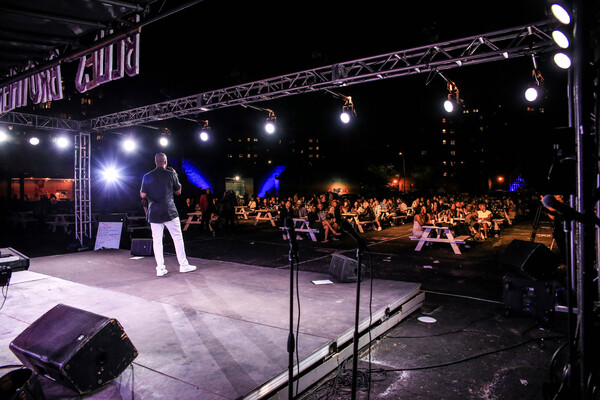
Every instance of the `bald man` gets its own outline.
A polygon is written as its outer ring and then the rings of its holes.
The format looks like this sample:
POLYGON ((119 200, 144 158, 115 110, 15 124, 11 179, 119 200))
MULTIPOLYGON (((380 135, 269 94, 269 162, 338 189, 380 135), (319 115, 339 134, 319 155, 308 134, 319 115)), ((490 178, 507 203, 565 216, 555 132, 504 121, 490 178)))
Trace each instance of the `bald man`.
POLYGON ((166 227, 171 235, 175 246, 176 254, 179 264, 179 271, 183 273, 196 270, 196 266, 190 265, 186 257, 180 220, 173 196, 181 194, 181 185, 175 172, 172 168, 167 168, 167 156, 163 153, 157 153, 155 157, 156 168, 143 176, 140 193, 141 197, 148 200, 148 206, 147 219, 150 224, 152 233, 154 254, 157 265, 156 270, 159 278, 169 273, 164 264, 163 243, 164 226, 166 227))

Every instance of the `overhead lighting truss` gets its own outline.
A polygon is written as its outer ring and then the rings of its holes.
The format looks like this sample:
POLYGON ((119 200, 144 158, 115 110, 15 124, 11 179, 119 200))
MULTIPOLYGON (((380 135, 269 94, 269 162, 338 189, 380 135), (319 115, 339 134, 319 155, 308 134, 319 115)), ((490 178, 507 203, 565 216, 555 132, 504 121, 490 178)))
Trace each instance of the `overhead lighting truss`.
MULTIPOLYGON (((123 111, 80 122, 84 131, 100 131, 142 124, 149 122, 181 117, 233 106, 240 106, 300 94, 320 91, 397 77, 443 70, 542 53, 551 50, 554 45, 551 35, 553 24, 550 20, 536 24, 532 24, 503 30, 375 56, 336 64, 266 79, 159 103, 123 111)), ((0 123, 5 121, 6 116, 0 116, 0 123)))

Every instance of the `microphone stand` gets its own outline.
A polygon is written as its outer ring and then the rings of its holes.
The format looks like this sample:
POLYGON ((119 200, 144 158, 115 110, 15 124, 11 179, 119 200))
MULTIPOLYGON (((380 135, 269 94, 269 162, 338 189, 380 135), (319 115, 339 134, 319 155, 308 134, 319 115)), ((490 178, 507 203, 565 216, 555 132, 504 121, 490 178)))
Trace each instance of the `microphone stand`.
POLYGON ((362 272, 361 269, 362 247, 361 249, 360 243, 357 248, 356 255, 358 265, 357 268, 357 277, 356 298, 355 321, 355 326, 353 340, 353 354, 352 385, 351 399, 356 400, 357 382, 358 356, 359 346, 359 321, 360 299, 360 289, 362 272))
POLYGON ((293 310, 294 298, 294 262, 298 262, 295 240, 292 239, 290 235, 295 235, 293 227, 290 229, 285 228, 290 239, 289 262, 290 260, 290 300, 289 327, 288 344, 287 342, 288 352, 288 399, 293 400, 293 376, 294 358, 295 342, 293 326, 294 328, 294 314, 293 310))

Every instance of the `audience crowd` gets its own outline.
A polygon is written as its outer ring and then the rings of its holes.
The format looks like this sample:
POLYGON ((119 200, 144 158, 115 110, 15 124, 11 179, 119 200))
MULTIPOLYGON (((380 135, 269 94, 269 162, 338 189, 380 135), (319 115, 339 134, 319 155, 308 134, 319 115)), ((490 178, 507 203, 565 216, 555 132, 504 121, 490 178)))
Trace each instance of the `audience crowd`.
MULTIPOLYGON (((203 211, 203 225, 206 230, 211 223, 211 232, 231 229, 235 219, 234 206, 244 206, 249 213, 262 209, 267 209, 279 215, 279 225, 282 226, 286 216, 307 219, 310 227, 319 231, 319 239, 323 242, 339 239, 343 217, 354 222, 356 217, 365 226, 379 231, 387 227, 402 223, 407 219, 412 219, 413 227, 412 236, 422 236, 422 226, 429 224, 440 224, 451 227, 459 235, 469 235, 479 240, 486 240, 494 231, 493 219, 513 220, 528 213, 539 199, 537 196, 517 195, 489 195, 473 196, 464 194, 450 195, 413 196, 410 200, 402 196, 378 197, 354 196, 340 196, 333 193, 314 194, 310 196, 296 195, 281 199, 276 197, 262 198, 254 195, 246 198, 237 196, 231 191, 227 191, 220 197, 211 195, 210 189, 206 189, 199 199, 187 199, 185 208, 182 212, 182 217, 188 212, 198 210, 203 211)), ((298 240, 303 238, 298 234, 298 240)))

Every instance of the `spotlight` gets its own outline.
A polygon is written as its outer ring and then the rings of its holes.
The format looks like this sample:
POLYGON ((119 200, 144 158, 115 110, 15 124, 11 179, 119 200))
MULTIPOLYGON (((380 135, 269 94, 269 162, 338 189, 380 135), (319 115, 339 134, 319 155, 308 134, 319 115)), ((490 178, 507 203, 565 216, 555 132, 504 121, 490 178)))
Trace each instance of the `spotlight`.
POLYGON ((134 140, 130 138, 127 139, 123 141, 123 149, 128 152, 135 150, 136 146, 136 144, 134 140))
POLYGON ((527 101, 532 102, 536 100, 538 96, 538 93, 537 88, 533 87, 529 87, 525 92, 525 97, 527 101))
POLYGON ((268 109, 266 110, 269 114, 266 120, 266 122, 264 128, 267 134, 272 134, 275 132, 276 128, 276 117, 273 111, 268 109))
POLYGON ((559 30, 556 30, 552 32, 552 37, 554 41, 560 48, 565 49, 569 47, 570 43, 570 42, 567 36, 563 32, 559 30))
POLYGON ((29 140, 29 143, 32 145, 37 146, 40 142, 39 138, 35 137, 31 137, 29 140))
POLYGON ((69 145, 69 140, 65 137, 63 136, 56 139, 56 144, 59 148, 63 149, 68 147, 69 145))
POLYGON ((352 101, 351 97, 345 97, 345 103, 342 109, 342 113, 340 115, 340 119, 342 123, 347 124, 349 123, 355 118, 356 114, 352 101))
POLYGON ((0 131, 0 143, 3 142, 5 142, 9 140, 9 136, 8 135, 5 131, 1 130, 0 131))
POLYGON ((532 55, 533 68, 532 73, 532 77, 534 84, 529 87, 525 92, 525 97, 527 101, 532 102, 538 98, 539 90, 544 80, 540 71, 538 70, 535 55, 532 55))
POLYGON ((203 122, 202 120, 202 125, 199 135, 200 140, 204 142, 208 141, 209 137, 209 131, 210 129, 208 120, 204 120, 203 122))
POLYGON ((107 167, 101 171, 102 179, 109 183, 113 183, 117 181, 121 178, 119 170, 118 170, 114 167, 107 167))
POLYGON ((560 3, 556 2, 551 5, 550 9, 552 13, 556 18, 558 21, 566 25, 570 24, 571 20, 571 18, 570 14, 567 10, 563 4, 558 4, 560 3))
POLYGON ((168 146, 169 142, 169 141, 166 136, 162 136, 159 140, 159 144, 163 147, 164 147, 168 146))
POLYGON ((446 112, 450 113, 454 111, 455 105, 460 103, 459 92, 457 85, 452 81, 439 74, 446 80, 447 84, 447 88, 449 92, 448 97, 444 102, 444 108, 446 112))
POLYGON ((562 69, 566 69, 570 68, 571 64, 571 60, 569 56, 565 53, 560 52, 555 54, 553 58, 555 63, 558 67, 562 69))

